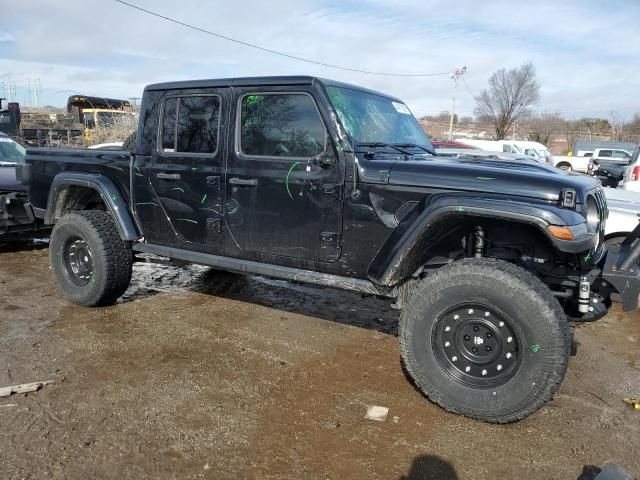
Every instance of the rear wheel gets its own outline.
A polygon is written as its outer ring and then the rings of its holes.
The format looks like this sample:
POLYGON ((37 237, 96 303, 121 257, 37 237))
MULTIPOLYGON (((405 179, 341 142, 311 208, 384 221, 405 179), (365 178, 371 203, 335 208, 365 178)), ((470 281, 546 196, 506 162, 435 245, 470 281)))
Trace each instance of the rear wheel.
POLYGON ((90 210, 66 214, 56 224, 51 234, 49 250, 50 261, 59 285, 67 297, 75 303, 86 306, 108 305, 114 303, 126 290, 130 282, 132 270, 132 256, 130 244, 122 240, 111 215, 104 211, 90 210))
POLYGON ((570 164, 566 163, 562 163, 562 164, 557 165, 557 169, 558 168, 565 171, 570 171, 572 170, 572 166, 570 164))
POLYGON ((413 289, 402 313, 399 331, 402 355, 407 370, 420 390, 431 400, 451 412, 494 423, 507 423, 523 419, 550 400, 561 384, 567 366, 570 349, 570 330, 560 305, 545 285, 527 271, 503 261, 482 258, 459 261, 428 276, 413 289))

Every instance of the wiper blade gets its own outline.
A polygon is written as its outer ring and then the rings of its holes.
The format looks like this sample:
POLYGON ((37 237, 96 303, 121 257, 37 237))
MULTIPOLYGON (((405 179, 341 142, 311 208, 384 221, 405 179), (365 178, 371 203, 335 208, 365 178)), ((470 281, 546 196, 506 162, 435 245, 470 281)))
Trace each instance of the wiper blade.
POLYGON ((413 143, 395 143, 397 144, 393 144, 393 146, 398 147, 402 147, 407 148, 411 147, 420 149, 427 153, 434 154, 435 154, 435 152, 421 145, 413 143))
POLYGON ((384 147, 389 147, 394 149, 406 155, 412 155, 414 154, 409 151, 404 149, 397 145, 393 144, 389 144, 382 142, 361 142, 356 145, 358 146, 369 147, 373 148, 384 147))

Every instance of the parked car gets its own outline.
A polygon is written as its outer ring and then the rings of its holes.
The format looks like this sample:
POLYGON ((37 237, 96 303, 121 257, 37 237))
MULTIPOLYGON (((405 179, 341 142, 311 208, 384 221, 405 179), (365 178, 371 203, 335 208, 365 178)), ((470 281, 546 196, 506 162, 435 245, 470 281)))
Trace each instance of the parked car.
POLYGON ((603 246, 607 204, 600 185, 591 177, 563 172, 536 162, 438 156, 408 107, 401 100, 360 87, 312 77, 265 77, 257 78, 187 81, 150 85, 144 89, 135 151, 30 149, 21 174, 37 216, 53 227, 49 251, 52 270, 63 293, 74 303, 89 306, 113 304, 129 286, 132 264, 142 252, 227 270, 308 282, 393 298, 401 311, 399 325, 400 350, 408 373, 426 396, 449 411, 490 422, 505 423, 523 419, 550 400, 559 387, 568 364, 571 342, 569 319, 576 322, 597 320, 606 314, 612 292, 617 292, 626 310, 637 308, 640 285, 634 266, 640 251, 603 246))
POLYGON ((593 154, 596 149, 617 149, 624 150, 631 153, 638 145, 633 143, 628 142, 606 141, 582 141, 582 140, 574 143, 572 150, 569 153, 570 156, 584 156, 589 153, 593 154))
POLYGON ((437 156, 444 156, 453 157, 461 159, 496 160, 515 161, 526 162, 536 164, 536 163, 545 164, 545 162, 538 158, 528 156, 523 154, 513 153, 508 153, 500 151, 490 151, 478 149, 460 148, 443 148, 441 149, 437 149, 437 156))
POLYGON ((607 149, 596 149, 592 152, 586 152, 584 157, 575 157, 578 158, 591 158, 594 164, 598 166, 596 174, 600 179, 604 186, 615 188, 623 181, 625 172, 631 161, 631 154, 625 150, 607 149))
POLYGON ((40 219, 36 219, 28 202, 26 187, 16 179, 16 167, 24 163, 26 151, 24 147, 5 134, 0 131, 0 242, 9 241, 26 238, 36 233, 40 233, 44 230, 51 230, 40 219))
POLYGON ((565 156, 553 155, 549 157, 549 164, 561 170, 573 171, 581 173, 592 174, 594 171, 594 163, 592 159, 587 157, 565 156))
POLYGON ((623 177, 622 189, 638 192, 640 192, 640 146, 634 150, 629 161, 629 164, 625 170, 623 177))
POLYGON ((618 244, 628 236, 640 222, 640 193, 635 191, 626 191, 622 189, 610 188, 603 188, 606 197, 609 213, 605 229, 605 241, 609 244, 618 244))
POLYGON ((597 148, 592 151, 586 152, 581 152, 585 154, 578 156, 589 157, 595 160, 605 160, 618 161, 622 162, 624 161, 628 162, 631 156, 631 151, 620 149, 601 148, 597 148))
POLYGON ((507 140, 492 141, 486 140, 464 139, 460 139, 456 141, 490 151, 500 151, 508 153, 518 153, 542 160, 543 162, 548 163, 547 159, 552 155, 547 148, 547 147, 540 143, 529 141, 507 140))

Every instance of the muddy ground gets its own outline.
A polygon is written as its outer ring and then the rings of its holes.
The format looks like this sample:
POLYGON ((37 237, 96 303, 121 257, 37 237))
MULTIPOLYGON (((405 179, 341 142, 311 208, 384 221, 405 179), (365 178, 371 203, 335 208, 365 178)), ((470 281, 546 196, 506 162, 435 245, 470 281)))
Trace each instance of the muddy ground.
POLYGON ((244 277, 197 267, 135 266, 133 285, 117 306, 93 309, 77 307, 64 300, 50 276, 46 244, 24 249, 0 247, 0 386, 43 380, 56 380, 36 393, 0 398, 0 478, 57 478, 366 479, 402 479, 593 478, 591 466, 611 461, 640 476, 640 413, 621 402, 622 397, 640 395, 640 314, 615 311, 600 322, 579 327, 575 333, 579 347, 560 392, 552 402, 528 419, 508 426, 489 425, 449 414, 422 398, 401 371, 396 333, 398 313, 385 301, 353 294, 255 277, 244 277), (366 420, 368 405, 388 406, 389 414, 385 423, 366 420))

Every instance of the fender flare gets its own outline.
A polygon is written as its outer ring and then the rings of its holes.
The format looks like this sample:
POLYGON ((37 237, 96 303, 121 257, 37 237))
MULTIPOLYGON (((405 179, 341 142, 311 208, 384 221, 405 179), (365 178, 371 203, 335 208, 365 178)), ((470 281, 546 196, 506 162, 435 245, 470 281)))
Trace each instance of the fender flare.
POLYGON ((488 218, 529 225, 539 230, 556 249, 568 253, 576 253, 595 248, 598 242, 597 235, 585 234, 573 240, 559 240, 551 236, 547 230, 547 226, 552 225, 571 226, 585 223, 584 217, 575 211, 544 203, 535 203, 506 199, 481 198, 470 196, 442 196, 431 201, 427 206, 423 201, 396 228, 378 252, 369 266, 368 277, 376 283, 386 286, 393 286, 414 273, 428 252, 426 246, 441 239, 447 232, 442 230, 445 224, 444 220, 466 217, 488 218))
POLYGON ((140 235, 137 230, 126 203, 123 198, 119 190, 111 179, 103 175, 82 173, 67 172, 63 172, 56 175, 53 180, 49 191, 46 214, 44 220, 46 224, 51 224, 55 223, 55 214, 60 191, 65 187, 70 185, 79 186, 92 189, 99 193, 106 207, 110 212, 115 220, 116 226, 122 239, 126 241, 134 241, 139 239, 140 235))

